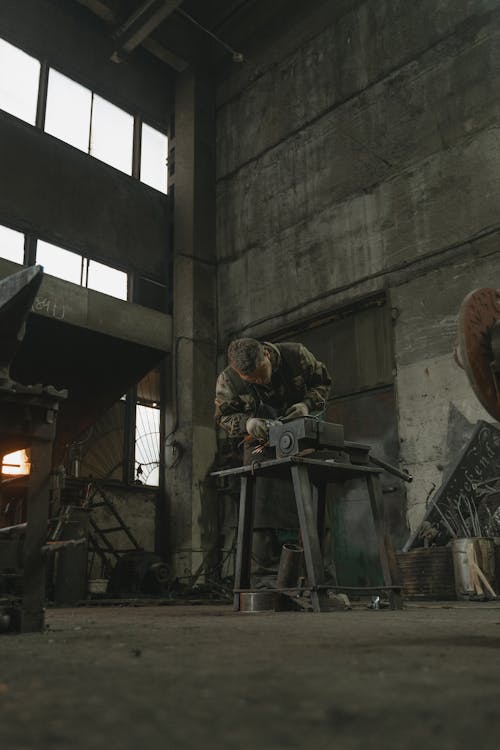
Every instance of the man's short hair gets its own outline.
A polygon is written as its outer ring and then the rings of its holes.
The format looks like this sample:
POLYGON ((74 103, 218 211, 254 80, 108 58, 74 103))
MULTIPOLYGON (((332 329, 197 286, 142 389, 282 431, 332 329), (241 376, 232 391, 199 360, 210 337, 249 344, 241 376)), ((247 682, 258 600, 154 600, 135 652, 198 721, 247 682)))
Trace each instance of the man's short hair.
POLYGON ((228 351, 228 362, 231 367, 244 375, 251 375, 264 360, 264 346, 258 341, 251 338, 241 338, 233 341, 229 344, 228 351))

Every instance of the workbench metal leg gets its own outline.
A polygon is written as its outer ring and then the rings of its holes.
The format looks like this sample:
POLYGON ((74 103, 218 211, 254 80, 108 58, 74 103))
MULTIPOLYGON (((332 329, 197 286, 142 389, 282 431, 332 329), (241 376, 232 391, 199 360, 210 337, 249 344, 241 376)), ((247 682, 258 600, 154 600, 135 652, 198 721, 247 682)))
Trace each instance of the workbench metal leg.
POLYGON ((390 568, 389 561, 385 544, 385 533, 384 508, 380 480, 378 476, 369 474, 366 477, 376 535, 380 562, 385 586, 392 586, 392 578, 390 568))
POLYGON ((249 588, 250 584, 251 566, 251 557, 255 500, 254 496, 255 482, 255 477, 241 477, 240 498, 236 553, 233 607, 234 611, 240 610, 240 598, 239 589, 245 588, 249 588))
MULTIPOLYGON (((313 484, 313 505, 315 509, 318 534, 320 548, 324 558, 325 529, 326 511, 326 502, 327 484, 321 484, 319 485, 313 484)), ((334 584, 337 585, 338 581, 335 566, 332 564, 330 568, 330 574, 334 584)))
POLYGON ((21 632, 38 632, 44 630, 44 609, 45 603, 46 569, 45 557, 40 550, 46 542, 49 510, 52 449, 52 442, 34 439, 31 446, 31 472, 28 485, 27 514, 27 523, 23 559, 23 593, 20 628, 21 632))
POLYGON ((292 466, 291 471, 303 545, 306 570, 309 585, 311 589, 311 599, 314 612, 321 612, 320 599, 317 586, 324 583, 324 570, 321 549, 318 534, 317 517, 313 503, 313 491, 307 466, 292 466))
POLYGON ((326 485, 322 484, 320 485, 312 484, 312 491, 313 507, 316 520, 316 525, 321 550, 323 546, 325 528, 326 492, 326 485))

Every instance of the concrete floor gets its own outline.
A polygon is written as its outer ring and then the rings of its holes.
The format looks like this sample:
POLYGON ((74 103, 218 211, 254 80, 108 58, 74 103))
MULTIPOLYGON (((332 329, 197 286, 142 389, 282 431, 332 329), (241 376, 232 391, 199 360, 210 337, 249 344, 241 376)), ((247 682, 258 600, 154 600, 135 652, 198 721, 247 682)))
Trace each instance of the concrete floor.
POLYGON ((495 750, 500 746, 500 605, 494 603, 415 606, 400 612, 363 610, 320 614, 282 613, 236 614, 227 606, 99 607, 48 611, 46 633, 0 636, 0 748, 7 750, 92 750, 96 749, 149 750, 156 748, 228 748, 270 750, 277 748, 364 748, 403 749, 424 748, 495 750))

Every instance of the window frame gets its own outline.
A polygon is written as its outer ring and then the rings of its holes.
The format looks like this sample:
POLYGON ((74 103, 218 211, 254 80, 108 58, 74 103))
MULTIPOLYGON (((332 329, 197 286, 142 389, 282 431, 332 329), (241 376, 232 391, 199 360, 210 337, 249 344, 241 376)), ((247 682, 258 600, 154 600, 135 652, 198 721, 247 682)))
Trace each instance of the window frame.
POLYGON ((14 44, 1 35, 0 40, 13 47, 34 60, 40 65, 38 80, 38 84, 35 117, 34 123, 5 110, 0 106, 1 110, 33 127, 35 127, 48 135, 61 141, 92 158, 98 160, 125 175, 140 182, 147 188, 154 190, 164 196, 169 194, 169 173, 170 137, 168 124, 161 128, 146 119, 141 114, 124 107, 107 97, 100 94, 92 87, 73 77, 68 75, 60 69, 49 64, 47 60, 31 54, 18 45, 14 44), (67 142, 58 136, 48 133, 45 129, 50 72, 51 70, 88 90, 91 96, 91 108, 88 144, 86 150, 67 142), (95 96, 133 118, 132 129, 132 150, 130 171, 125 171, 96 156, 91 153, 91 142, 93 109, 95 96), (142 132, 143 124, 165 136, 167 140, 167 151, 165 165, 165 190, 160 190, 146 182, 142 181, 140 176, 142 157, 141 151, 142 145, 142 132))

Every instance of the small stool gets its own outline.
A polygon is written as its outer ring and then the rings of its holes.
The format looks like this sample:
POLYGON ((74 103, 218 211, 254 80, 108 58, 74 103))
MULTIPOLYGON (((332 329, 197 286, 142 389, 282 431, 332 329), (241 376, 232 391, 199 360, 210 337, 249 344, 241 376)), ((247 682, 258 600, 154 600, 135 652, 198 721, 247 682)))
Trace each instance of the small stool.
POLYGON ((393 609, 403 608, 400 587, 393 584, 386 544, 383 516, 383 501, 379 476, 382 470, 369 465, 357 465, 295 455, 288 457, 268 460, 212 473, 216 476, 240 476, 240 500, 234 586, 234 611, 240 611, 240 592, 250 587, 251 559, 255 497, 254 496, 256 476, 268 476, 292 481, 300 527, 308 585, 311 595, 312 608, 314 612, 322 612, 322 602, 326 597, 326 589, 363 592, 388 591, 393 609), (346 481, 355 478, 366 481, 374 524, 384 585, 379 587, 355 588, 326 585, 321 544, 324 531, 326 499, 326 489, 329 484, 342 484, 346 481))

